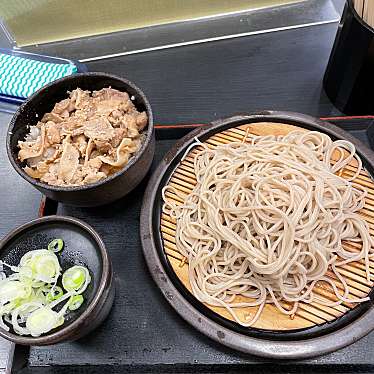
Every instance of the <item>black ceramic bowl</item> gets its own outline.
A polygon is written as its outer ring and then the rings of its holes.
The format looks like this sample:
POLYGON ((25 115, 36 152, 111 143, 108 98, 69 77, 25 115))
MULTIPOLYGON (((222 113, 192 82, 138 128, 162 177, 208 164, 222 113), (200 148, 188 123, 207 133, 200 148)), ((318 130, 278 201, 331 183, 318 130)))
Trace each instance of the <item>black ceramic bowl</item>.
POLYGON ((10 232, 0 243, 0 259, 12 265, 18 265, 21 258, 24 254, 31 250, 46 248, 49 242, 55 238, 60 238, 64 240, 64 249, 58 256, 63 271, 74 265, 82 265, 87 267, 92 278, 90 284, 83 294, 84 302, 80 308, 67 314, 63 325, 39 337, 21 336, 11 331, 6 331, 0 327, 0 336, 18 344, 27 345, 48 345, 66 341, 71 341, 82 337, 93 330, 103 321, 110 311, 114 298, 114 287, 112 266, 103 242, 94 229, 80 220, 71 217, 55 216, 50 216, 37 219, 23 225, 10 232))
POLYGON ((6 145, 9 159, 12 165, 19 174, 49 198, 71 205, 80 206, 96 206, 106 204, 123 197, 137 186, 149 170, 154 154, 155 143, 152 112, 149 102, 141 90, 128 80, 115 76, 102 73, 83 73, 66 77, 55 81, 44 87, 31 96, 17 111, 10 122, 6 145), (139 111, 146 111, 148 116, 148 123, 146 139, 139 152, 133 156, 125 167, 116 173, 96 183, 83 186, 71 187, 50 186, 35 179, 26 174, 22 168, 26 165, 18 160, 17 155, 19 150, 17 146, 19 140, 23 140, 28 131, 27 125, 35 125, 44 114, 51 111, 56 103, 67 97, 67 92, 79 88, 86 90, 98 90, 110 86, 121 91, 125 91, 131 96, 135 96, 134 103, 139 111))

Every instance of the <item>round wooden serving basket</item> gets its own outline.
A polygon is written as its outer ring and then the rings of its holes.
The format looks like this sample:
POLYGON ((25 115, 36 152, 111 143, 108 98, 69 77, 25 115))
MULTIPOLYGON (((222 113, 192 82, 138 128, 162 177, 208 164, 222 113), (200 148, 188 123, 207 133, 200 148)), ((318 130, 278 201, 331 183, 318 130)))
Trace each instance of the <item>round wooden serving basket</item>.
MULTIPOLYGON (((193 189, 196 183, 193 167, 193 159, 199 149, 194 148, 182 159, 187 149, 194 141, 195 136, 211 148, 227 143, 249 141, 253 135, 284 135, 294 130, 314 130, 324 132, 334 139, 346 139, 355 144, 365 168, 353 183, 368 191, 365 207, 359 212, 368 224, 370 232, 374 236, 374 206, 373 153, 344 131, 328 123, 322 122, 311 117, 293 113, 266 112, 247 116, 240 116, 213 123, 210 127, 193 131, 176 144, 166 156, 150 181, 144 200, 141 219, 142 241, 145 258, 152 274, 159 287, 175 309, 189 322, 207 335, 224 344, 242 351, 267 357, 288 358, 305 358, 329 352, 349 344, 363 336, 374 328, 374 312, 371 301, 357 305, 346 303, 333 307, 325 306, 316 303, 306 304, 301 302, 295 315, 289 316, 282 313, 272 304, 267 304, 254 326, 249 329, 236 323, 226 309, 201 303, 192 295, 188 275, 188 261, 178 250, 175 244, 176 220, 162 211, 161 189, 168 184, 178 191, 178 195, 170 191, 166 192, 166 198, 178 205, 183 203, 181 196, 189 194, 193 189)), ((372 282, 366 279, 365 266, 363 262, 357 262, 342 266, 339 270, 349 286, 351 297, 359 297, 372 296, 372 282)), ((334 301, 338 299, 330 287, 326 283, 317 284, 315 292, 327 299, 334 301)), ((257 307, 236 308, 241 321, 250 318, 256 313, 257 307)), ((352 161, 339 175, 348 178, 355 174, 357 166, 356 161, 352 161)), ((343 246, 352 251, 358 251, 360 247, 359 243, 345 242, 343 246)), ((327 274, 333 279, 338 289, 343 289, 342 285, 332 272, 327 274)), ((374 260, 371 260, 370 269, 371 275, 374 280, 374 260)), ((292 307, 284 303, 285 308, 292 307)), ((244 298, 237 296, 237 301, 244 298)))

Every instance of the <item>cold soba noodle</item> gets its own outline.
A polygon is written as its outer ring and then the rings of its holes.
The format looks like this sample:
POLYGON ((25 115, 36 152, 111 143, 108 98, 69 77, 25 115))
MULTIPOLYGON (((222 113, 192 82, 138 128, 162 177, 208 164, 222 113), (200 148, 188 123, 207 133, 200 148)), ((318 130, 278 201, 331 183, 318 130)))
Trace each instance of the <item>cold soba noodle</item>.
POLYGON ((193 293, 201 302, 226 308, 237 322, 244 326, 251 326, 257 321, 266 303, 274 304, 283 314, 294 315, 300 302, 309 303, 314 302, 333 307, 344 302, 361 303, 369 298, 358 299, 351 296, 345 279, 338 271, 340 266, 364 259, 367 277, 369 281, 369 260, 373 255, 373 240, 370 236, 367 223, 356 213, 364 207, 366 192, 353 186, 352 182, 359 174, 363 165, 356 154, 354 145, 347 141, 339 140, 333 142, 327 135, 317 132, 294 131, 284 136, 253 136, 245 142, 220 145, 212 149, 199 142, 199 149, 194 159, 194 170, 197 182, 193 191, 186 197, 170 185, 163 188, 164 212, 176 219, 176 247, 187 258, 189 279, 193 293), (336 295, 337 301, 328 300, 315 292, 316 282, 327 282, 336 295), (256 315, 246 320, 240 320, 234 308, 258 306, 256 315), (358 166, 356 173, 348 180, 340 176, 346 166, 355 158, 358 166), (166 191, 179 195, 185 202, 178 206, 165 195, 166 191), (359 247, 356 251, 347 249, 343 245, 345 241, 355 242, 359 247), (339 290, 333 279, 326 275, 333 272, 344 288, 339 290), (238 300, 237 295, 245 297, 238 300))

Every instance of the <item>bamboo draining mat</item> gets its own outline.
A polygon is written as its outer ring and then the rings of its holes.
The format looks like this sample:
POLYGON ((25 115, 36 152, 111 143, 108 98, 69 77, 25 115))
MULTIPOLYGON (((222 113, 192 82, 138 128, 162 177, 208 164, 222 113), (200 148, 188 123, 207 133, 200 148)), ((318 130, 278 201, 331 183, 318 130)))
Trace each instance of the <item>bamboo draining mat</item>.
POLYGON ((374 27, 374 4, 373 0, 353 0, 353 2, 355 9, 358 14, 369 26, 374 27))
MULTIPOLYGON (((301 303, 295 315, 291 317, 283 314, 274 306, 270 304, 266 305, 260 317, 253 327, 275 331, 279 330, 283 331, 311 327, 332 321, 341 316, 356 305, 344 304, 333 307, 328 307, 315 303, 309 304, 301 303)), ((304 130, 291 125, 276 123, 257 123, 240 126, 218 133, 210 137, 205 143, 213 148, 220 144, 224 144, 241 141, 245 138, 250 139, 251 135, 283 135, 296 129, 304 130)), ((185 258, 179 253, 175 245, 176 223, 175 219, 162 212, 161 221, 161 232, 164 250, 175 273, 187 289, 191 292, 188 276, 188 265, 185 258)), ((351 296, 364 297, 369 293, 373 284, 366 279, 365 267, 363 261, 349 264, 340 268, 340 272, 345 278, 349 286, 351 296)), ((175 188, 182 194, 189 194, 193 189, 196 183, 193 168, 193 159, 198 151, 195 147, 174 171, 168 183, 175 188)), ((374 182, 365 170, 352 183, 367 189, 368 193, 365 206, 360 213, 368 223, 371 235, 374 235, 374 182)), ((314 290, 323 296, 335 301, 336 297, 327 284, 320 284, 314 290)), ((257 307, 236 308, 241 321, 251 317, 256 313, 257 307)), ((352 161, 340 175, 347 178, 353 175, 356 167, 356 162, 352 161)), ((210 306, 206 304, 211 310, 228 319, 233 320, 231 316, 224 308, 210 306)), ((178 204, 183 203, 182 199, 171 192, 167 192, 166 197, 178 204)), ((346 242, 345 246, 353 251, 359 249, 359 244, 346 242)), ((371 278, 374 279, 374 261, 370 261, 371 278)), ((342 289, 341 283, 330 273, 338 288, 342 289)), ((236 301, 244 300, 244 297, 237 296, 236 301)))

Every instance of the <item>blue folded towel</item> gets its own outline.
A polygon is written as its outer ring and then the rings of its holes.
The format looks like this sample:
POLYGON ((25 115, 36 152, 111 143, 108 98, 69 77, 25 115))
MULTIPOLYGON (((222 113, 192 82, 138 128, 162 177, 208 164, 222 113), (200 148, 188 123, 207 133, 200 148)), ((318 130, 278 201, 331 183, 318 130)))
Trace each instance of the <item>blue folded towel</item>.
POLYGON ((26 58, 0 53, 0 93, 6 95, 24 98, 26 98, 45 85, 57 79, 73 74, 77 72, 77 67, 72 64, 61 64, 39 61, 26 58))

